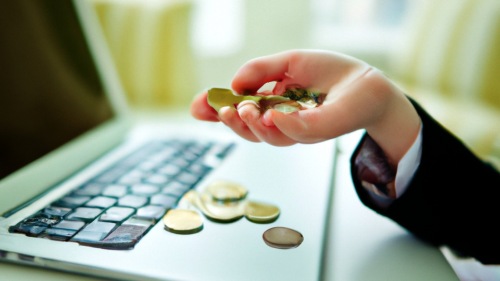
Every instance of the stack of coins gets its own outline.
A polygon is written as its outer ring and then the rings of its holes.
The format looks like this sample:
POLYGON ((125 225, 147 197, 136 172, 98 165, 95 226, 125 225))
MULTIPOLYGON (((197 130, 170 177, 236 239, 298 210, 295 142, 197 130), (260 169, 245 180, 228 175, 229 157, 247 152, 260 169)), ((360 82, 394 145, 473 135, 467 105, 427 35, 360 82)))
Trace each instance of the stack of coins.
MULTIPOLYGON (((178 234, 191 234, 199 232, 203 229, 203 221, 200 213, 204 215, 208 220, 220 223, 229 223, 234 222, 244 217, 250 222, 262 224, 270 223, 276 221, 280 214, 280 209, 276 206, 272 204, 250 200, 248 198, 248 189, 241 185, 235 182, 223 180, 219 180, 211 183, 201 193, 195 190, 188 191, 179 202, 179 206, 184 205, 188 207, 180 207, 176 209, 169 210, 164 217, 165 230, 178 234), (197 211, 187 208, 194 207, 197 211)), ((264 232, 263 239, 266 244, 271 247, 281 249, 288 249, 297 247, 303 242, 303 236, 298 231, 283 227, 274 227, 264 232)))
MULTIPOLYGON (((209 220, 221 223, 228 223, 233 222, 245 217, 250 221, 256 223, 269 223, 273 222, 279 217, 280 209, 276 206, 271 204, 249 200, 247 199, 248 189, 241 185, 235 182, 223 180, 217 180, 208 185, 202 193, 192 190, 186 193, 181 200, 181 202, 186 202, 204 215, 209 220)), ((202 224, 199 225, 200 218, 193 214, 193 211, 189 212, 181 212, 178 208, 179 212, 167 212, 163 220, 165 224, 165 229, 174 233, 185 234, 199 232, 202 228, 202 224)))
POLYGON ((263 112, 271 108, 285 113, 289 113, 301 110, 308 109, 320 106, 326 98, 326 94, 321 93, 308 89, 303 88, 299 86, 288 87, 282 95, 263 95, 259 94, 249 95, 236 95, 232 90, 223 88, 213 88, 208 90, 207 101, 209 105, 218 111, 222 108, 228 106, 234 108, 236 104, 237 106, 251 102, 263 112))

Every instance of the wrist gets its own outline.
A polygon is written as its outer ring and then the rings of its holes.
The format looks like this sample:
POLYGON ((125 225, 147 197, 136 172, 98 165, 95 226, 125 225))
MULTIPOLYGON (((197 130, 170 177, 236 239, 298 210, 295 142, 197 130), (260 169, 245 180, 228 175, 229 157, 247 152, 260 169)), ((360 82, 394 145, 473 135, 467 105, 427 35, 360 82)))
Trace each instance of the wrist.
POLYGON ((384 153, 388 163, 395 170, 399 162, 414 142, 419 133, 421 125, 421 121, 419 116, 415 109, 406 96, 398 90, 393 90, 384 114, 378 119, 374 125, 366 128, 367 132, 384 153))

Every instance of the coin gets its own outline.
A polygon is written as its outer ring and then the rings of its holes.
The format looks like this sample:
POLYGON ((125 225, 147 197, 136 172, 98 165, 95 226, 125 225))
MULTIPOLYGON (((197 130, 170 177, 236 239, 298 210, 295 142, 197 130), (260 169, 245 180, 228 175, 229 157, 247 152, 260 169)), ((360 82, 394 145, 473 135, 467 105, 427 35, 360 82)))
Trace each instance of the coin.
POLYGON ((227 223, 236 221, 243 217, 245 213, 245 206, 244 202, 239 201, 233 202, 220 202, 213 200, 209 194, 201 194, 201 200, 205 211, 204 213, 208 218, 217 222, 227 223))
POLYGON ((213 88, 208 91, 207 100, 208 104, 212 107, 217 111, 224 107, 228 106, 234 108, 236 105, 245 100, 253 100, 257 102, 261 99, 261 97, 255 96, 251 96, 235 95, 232 90, 228 89, 220 88, 213 88))
POLYGON ((274 109, 283 113, 292 113, 297 111, 300 110, 300 105, 298 106, 285 103, 281 103, 273 106, 274 109))
POLYGON ((203 226, 203 222, 201 217, 197 211, 186 209, 172 209, 167 212, 163 218, 164 225, 166 230, 173 233, 180 234, 191 234, 196 233, 202 230, 203 226))
POLYGON ((283 227, 274 227, 267 230, 263 233, 263 239, 266 244, 271 247, 281 249, 289 249, 298 247, 302 243, 304 239, 302 234, 295 230, 289 228, 283 227))
POLYGON ((280 213, 280 210, 277 206, 265 203, 253 201, 247 201, 245 209, 245 217, 249 220, 253 222, 260 223, 269 223, 275 221, 278 217, 280 213))
MULTIPOLYGON (((251 101, 257 104, 261 111, 265 111, 270 108, 274 108, 275 105, 282 103, 287 103, 291 102, 295 103, 300 101, 302 103, 297 105, 297 110, 305 109, 315 107, 321 105, 326 95, 298 87, 296 87, 287 89, 283 95, 261 95, 257 94, 251 95, 236 95, 232 90, 223 88, 213 88, 208 90, 207 99, 208 104, 217 111, 224 107, 228 106, 234 108, 242 102, 247 101, 251 101), (301 106, 303 102, 307 103, 306 107, 301 106)), ((289 107, 279 107, 277 108, 289 112, 293 109, 289 107)))
POLYGON ((244 216, 244 205, 238 202, 234 203, 219 203, 211 199, 210 195, 206 194, 201 195, 194 190, 189 190, 183 197, 184 200, 186 200, 203 213, 210 220, 223 223, 227 223, 236 221, 244 216))
POLYGON ((206 187, 206 192, 210 194, 214 200, 226 202, 237 201, 244 199, 248 195, 248 191, 245 187, 235 182, 224 180, 218 180, 213 182, 206 187))

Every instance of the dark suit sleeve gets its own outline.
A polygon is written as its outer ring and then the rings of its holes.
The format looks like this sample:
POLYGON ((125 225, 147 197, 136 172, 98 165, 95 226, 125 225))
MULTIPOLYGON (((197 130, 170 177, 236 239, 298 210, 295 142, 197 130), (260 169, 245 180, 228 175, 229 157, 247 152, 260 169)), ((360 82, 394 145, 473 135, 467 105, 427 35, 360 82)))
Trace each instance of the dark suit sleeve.
POLYGON ((416 102, 411 100, 421 118, 423 126, 422 137, 422 155, 420 164, 406 192, 386 209, 381 208, 374 204, 356 176, 355 157, 359 151, 360 144, 355 150, 351 160, 351 171, 354 184, 358 195, 363 204, 380 214, 393 220, 420 238, 436 246, 446 245, 462 254, 470 256, 485 264, 500 264, 500 175, 499 171, 473 154, 458 138, 448 131, 422 109, 416 102))

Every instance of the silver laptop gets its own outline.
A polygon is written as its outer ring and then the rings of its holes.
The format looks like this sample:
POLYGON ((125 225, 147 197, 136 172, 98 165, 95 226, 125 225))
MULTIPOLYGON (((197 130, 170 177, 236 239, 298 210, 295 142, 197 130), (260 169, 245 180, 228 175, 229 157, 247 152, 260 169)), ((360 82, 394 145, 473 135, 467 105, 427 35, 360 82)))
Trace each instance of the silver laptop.
POLYGON ((321 280, 323 253, 334 166, 335 150, 333 141, 312 145, 298 145, 281 148, 242 141, 221 124, 164 119, 151 125, 132 127, 123 92, 89 1, 2 1, 0 12, 1 45, 0 140, 0 260, 94 276, 125 280, 321 280), (210 220, 202 215, 203 228, 196 233, 180 234, 166 230, 162 217, 168 210, 179 208, 179 201, 185 193, 192 190, 201 192, 217 179, 239 183, 248 190, 247 200, 266 202, 280 207, 280 215, 276 220, 265 223, 256 223, 244 218, 225 223, 210 220), (305 238, 301 244, 290 249, 279 249, 263 240, 263 233, 274 227, 286 227, 298 232, 305 238))

